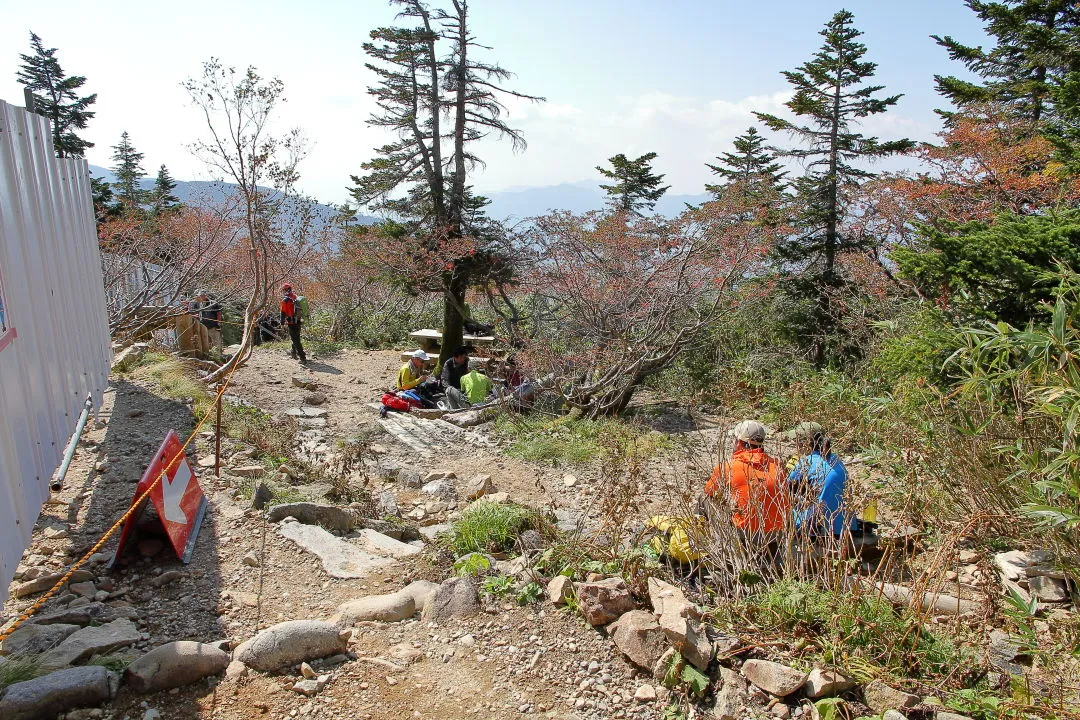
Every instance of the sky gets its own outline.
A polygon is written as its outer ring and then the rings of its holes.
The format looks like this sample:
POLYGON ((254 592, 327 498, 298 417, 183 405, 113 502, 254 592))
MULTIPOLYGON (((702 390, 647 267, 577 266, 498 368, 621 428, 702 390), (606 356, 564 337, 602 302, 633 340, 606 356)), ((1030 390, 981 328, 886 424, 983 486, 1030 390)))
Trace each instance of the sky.
MULTIPOLYGON (((868 120, 863 131, 888 139, 904 137, 931 141, 941 125, 933 110, 945 104, 934 91, 933 74, 964 74, 929 35, 950 35, 972 45, 988 42, 975 16, 960 0, 849 0, 844 4, 812 0, 471 0, 472 29, 478 41, 493 48, 482 57, 516 73, 511 88, 547 99, 535 104, 511 98, 509 123, 524 133, 528 149, 516 154, 508 144, 485 140, 477 150, 487 166, 471 180, 480 193, 599 179, 595 167, 616 154, 659 153, 653 168, 666 176, 672 193, 699 194, 710 176, 704 164, 730 148, 731 140, 754 123, 753 111, 780 112, 791 91, 780 71, 796 68, 820 47, 822 25, 841 7, 853 12, 870 60, 879 64, 875 81, 904 96, 891 112, 868 120)), ((0 27, 0 99, 22 106, 22 88, 16 81, 20 53, 28 53, 30 30, 55 48, 65 73, 87 76, 86 91, 98 93, 96 116, 82 136, 97 145, 86 153, 91 164, 111 167, 111 148, 127 130, 151 177, 163 162, 178 180, 219 179, 188 148, 206 133, 205 121, 181 88, 182 80, 200 74, 202 62, 213 56, 234 67, 255 66, 262 75, 282 78, 287 100, 278 117, 278 130, 299 126, 313 143, 300 168, 300 189, 324 202, 346 202, 349 179, 389 136, 365 123, 374 106, 366 90, 374 81, 361 46, 372 28, 393 23, 395 11, 383 0, 227 0, 188 0, 178 3, 52 0, 44 4, 4 0, 0 27)))

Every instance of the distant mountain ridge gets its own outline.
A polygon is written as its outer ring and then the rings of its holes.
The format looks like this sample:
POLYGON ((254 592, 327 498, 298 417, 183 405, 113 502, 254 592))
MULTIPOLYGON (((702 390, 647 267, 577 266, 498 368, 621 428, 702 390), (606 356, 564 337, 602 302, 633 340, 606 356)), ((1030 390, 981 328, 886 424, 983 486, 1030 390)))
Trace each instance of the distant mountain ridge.
MULTIPOLYGON (((556 210, 563 210, 578 213, 603 209, 606 203, 606 197, 598 181, 583 181, 546 186, 524 187, 481 194, 492 200, 487 209, 490 217, 512 224, 556 210)), ((215 181, 188 181, 176 180, 175 194, 182 202, 192 204, 207 200, 212 202, 222 199, 232 192, 235 184, 215 181)), ((656 212, 667 217, 674 217, 683 211, 687 204, 698 205, 711 197, 705 193, 692 195, 665 195, 656 205, 656 212)), ((319 222, 328 222, 337 212, 332 206, 316 203, 316 215, 319 222)), ((91 174, 111 182, 115 181, 115 175, 108 169, 90 165, 91 174)), ((365 225, 379 222, 380 218, 370 215, 358 215, 358 222, 365 225)), ((153 178, 144 178, 139 184, 145 189, 152 188, 153 178)))

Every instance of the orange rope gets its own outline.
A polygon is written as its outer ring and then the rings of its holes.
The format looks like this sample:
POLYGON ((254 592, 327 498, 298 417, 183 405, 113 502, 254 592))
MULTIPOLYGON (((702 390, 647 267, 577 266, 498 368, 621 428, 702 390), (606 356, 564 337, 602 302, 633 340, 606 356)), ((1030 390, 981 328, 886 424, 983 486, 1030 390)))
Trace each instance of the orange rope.
POLYGON ((237 369, 235 365, 217 391, 216 399, 197 424, 178 452, 165 464, 160 475, 137 499, 130 507, 82 557, 74 563, 50 590, 37 600, 8 627, 0 633, 0 642, 6 639, 22 624, 36 613, 69 579, 78 569, 88 561, 131 516, 142 504, 153 490, 158 486, 165 477, 170 468, 174 467, 184 455, 186 450, 221 399, 231 380, 232 375, 237 369))

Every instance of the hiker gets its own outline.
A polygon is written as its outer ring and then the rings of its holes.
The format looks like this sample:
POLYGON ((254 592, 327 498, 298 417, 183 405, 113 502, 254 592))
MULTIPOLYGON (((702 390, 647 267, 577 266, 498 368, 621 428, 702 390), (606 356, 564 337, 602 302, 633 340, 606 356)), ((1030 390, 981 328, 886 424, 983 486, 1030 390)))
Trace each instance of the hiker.
POLYGON ((524 376, 518 368, 515 357, 508 357, 504 363, 503 373, 504 375, 503 382, 506 388, 511 391, 515 390, 525 382, 524 376))
POLYGON ((222 320, 222 306, 205 290, 198 290, 195 297, 198 302, 198 315, 201 323, 207 330, 210 348, 222 348, 222 340, 221 324, 222 320))
POLYGON ((429 395, 434 394, 436 383, 425 370, 425 363, 431 358, 425 351, 418 349, 411 354, 408 360, 400 369, 397 376, 396 389, 400 391, 424 391, 420 394, 429 395))
POLYGON ((464 409, 469 406, 469 402, 461 388, 461 380, 469 371, 469 352, 473 349, 469 346, 462 346, 454 350, 453 354, 443 365, 440 375, 440 380, 445 396, 445 402, 447 409, 453 410, 464 409))
POLYGON ((482 403, 486 401, 492 390, 491 380, 477 368, 473 368, 461 378, 461 389, 470 404, 474 405, 482 403))
POLYGON ((809 432, 809 453, 798 460, 787 478, 797 499, 794 517, 797 527, 813 536, 841 535, 847 530, 853 530, 856 522, 854 514, 847 511, 844 501, 844 491, 848 474, 844 465, 835 453, 831 452, 831 441, 817 423, 803 423, 801 427, 804 434, 809 432))
POLYGON ((783 529, 790 513, 790 500, 778 460, 765 453, 763 446, 766 435, 766 427, 757 421, 745 420, 736 425, 731 434, 735 438, 731 460, 716 466, 705 488, 706 495, 713 498, 724 488, 735 505, 731 520, 735 526, 751 537, 761 537, 763 533, 773 533, 783 529))
POLYGON ((282 288, 284 296, 280 304, 280 321, 288 330, 291 341, 291 358, 298 359, 303 366, 307 363, 306 354, 302 345, 301 334, 303 316, 300 300, 294 292, 291 283, 283 283, 282 288))
POLYGON ((802 422, 786 432, 780 433, 778 437, 783 441, 794 443, 794 453, 789 456, 786 463, 786 470, 790 472, 801 459, 809 455, 814 436, 824 432, 823 428, 818 422, 802 422))

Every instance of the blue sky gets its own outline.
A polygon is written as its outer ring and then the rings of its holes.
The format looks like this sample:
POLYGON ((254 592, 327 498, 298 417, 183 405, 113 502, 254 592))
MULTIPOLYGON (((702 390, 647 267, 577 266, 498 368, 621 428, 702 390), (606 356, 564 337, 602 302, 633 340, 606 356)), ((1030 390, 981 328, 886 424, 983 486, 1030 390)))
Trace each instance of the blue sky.
MULTIPOLYGON (((753 122, 752 110, 779 111, 789 88, 779 72, 804 62, 820 45, 820 27, 841 6, 853 12, 878 69, 877 82, 905 96, 895 110, 868 123, 866 131, 888 137, 931 139, 940 126, 932 109, 943 104, 932 88, 934 73, 961 73, 928 35, 945 33, 974 44, 987 42, 975 17, 960 0, 856 0, 841 5, 817 0, 472 0, 473 30, 479 41, 495 48, 488 56, 517 74, 513 88, 548 98, 541 106, 512 101, 510 122, 523 130, 530 147, 514 155, 508 145, 488 144, 479 151, 489 167, 473 181, 481 192, 595 179, 594 166, 617 153, 659 152, 656 169, 665 173, 674 193, 697 193, 709 176, 703 163, 729 148, 731 139, 753 122)), ((284 2, 236 0, 169 3, 52 0, 48 3, 7 3, 0 32, 6 71, 0 66, 0 98, 21 105, 21 87, 15 81, 19 52, 28 52, 30 29, 56 48, 65 71, 88 76, 87 90, 98 92, 97 114, 85 136, 98 145, 87 154, 92 163, 106 166, 121 131, 128 130, 150 173, 163 161, 181 179, 213 178, 185 147, 203 132, 201 117, 189 104, 178 83, 199 72, 201 62, 213 55, 234 66, 256 65, 263 74, 282 77, 289 100, 281 114, 281 126, 301 126, 314 144, 301 169, 301 188, 327 202, 345 201, 348 178, 386 137, 364 123, 372 107, 365 90, 371 79, 361 47, 371 28, 392 22, 394 11, 382 0, 284 2)))

